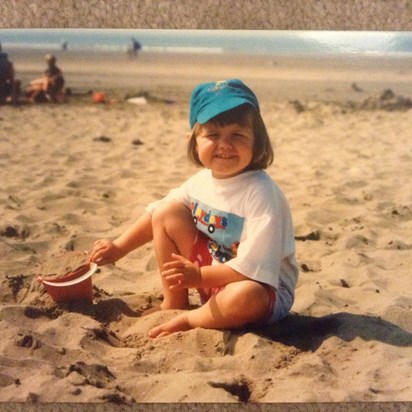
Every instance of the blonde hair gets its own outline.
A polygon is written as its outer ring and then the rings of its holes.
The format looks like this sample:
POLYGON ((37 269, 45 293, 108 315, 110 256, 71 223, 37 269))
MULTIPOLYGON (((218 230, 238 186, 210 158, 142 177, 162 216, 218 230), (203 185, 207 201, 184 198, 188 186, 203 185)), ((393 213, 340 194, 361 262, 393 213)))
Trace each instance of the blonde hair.
MULTIPOLYGON (((265 169, 274 161, 274 152, 265 125, 258 109, 253 106, 248 104, 244 104, 228 111, 221 113, 209 121, 219 126, 223 126, 233 124, 246 125, 251 123, 254 135, 254 143, 252 159, 246 170, 252 170, 265 169)), ((187 150, 188 158, 196 165, 203 166, 198 156, 196 139, 203 127, 198 121, 194 126, 188 143, 187 150)))

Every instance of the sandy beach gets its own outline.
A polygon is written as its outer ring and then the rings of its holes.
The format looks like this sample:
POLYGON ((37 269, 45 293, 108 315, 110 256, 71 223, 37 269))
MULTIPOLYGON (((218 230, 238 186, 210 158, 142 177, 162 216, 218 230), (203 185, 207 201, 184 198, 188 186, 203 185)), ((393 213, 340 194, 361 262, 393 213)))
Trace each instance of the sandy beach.
MULTIPOLYGON (((412 261, 412 144, 410 139, 412 84, 411 60, 379 58, 358 59, 228 56, 143 54, 134 62, 119 54, 85 54, 70 51, 58 54, 58 62, 73 93, 64 104, 0 106, 0 163, 2 172, 0 194, 0 402, 140 403, 173 402, 377 402, 412 401, 412 279, 409 272, 412 261), (51 255, 72 250, 90 250, 95 239, 116 237, 138 217, 148 203, 163 196, 197 170, 186 158, 190 90, 199 82, 239 77, 257 93, 264 119, 275 148, 275 162, 268 170, 289 199, 293 216, 300 273, 295 303, 289 316, 274 327, 253 331, 224 331, 197 329, 154 340, 147 338, 148 329, 175 315, 177 311, 158 312, 141 318, 141 311, 162 299, 160 280, 151 243, 112 265, 103 267, 93 275, 93 305, 78 303, 56 304, 35 280, 36 267, 51 255), (104 104, 92 104, 92 91, 105 91, 108 101, 104 104), (142 104, 130 104, 124 97, 142 95, 142 104)), ((43 51, 9 53, 24 85, 44 71, 43 51)), ((192 292, 192 304, 199 304, 196 292, 192 292)))

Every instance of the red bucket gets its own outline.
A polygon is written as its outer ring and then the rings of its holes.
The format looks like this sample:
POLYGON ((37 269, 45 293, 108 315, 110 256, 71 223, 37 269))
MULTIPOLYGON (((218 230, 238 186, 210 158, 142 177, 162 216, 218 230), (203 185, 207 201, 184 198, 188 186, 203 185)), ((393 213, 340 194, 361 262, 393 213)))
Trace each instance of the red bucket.
POLYGON ((38 280, 42 282, 46 290, 55 302, 64 302, 76 300, 86 300, 92 303, 93 301, 93 288, 91 276, 97 270, 97 264, 93 262, 92 263, 83 265, 74 272, 68 274, 60 278, 50 279, 45 280, 40 276, 38 276, 38 280))

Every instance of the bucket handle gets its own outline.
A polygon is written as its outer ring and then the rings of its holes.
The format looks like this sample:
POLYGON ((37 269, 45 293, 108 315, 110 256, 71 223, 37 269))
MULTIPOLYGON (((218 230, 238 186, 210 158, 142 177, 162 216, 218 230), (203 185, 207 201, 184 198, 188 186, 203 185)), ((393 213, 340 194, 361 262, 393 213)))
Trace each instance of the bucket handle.
POLYGON ((79 283, 85 280, 91 276, 96 271, 98 266, 95 262, 91 262, 89 271, 80 277, 66 282, 51 282, 44 280, 39 274, 37 277, 38 280, 47 285, 57 287, 64 287, 74 285, 79 283))

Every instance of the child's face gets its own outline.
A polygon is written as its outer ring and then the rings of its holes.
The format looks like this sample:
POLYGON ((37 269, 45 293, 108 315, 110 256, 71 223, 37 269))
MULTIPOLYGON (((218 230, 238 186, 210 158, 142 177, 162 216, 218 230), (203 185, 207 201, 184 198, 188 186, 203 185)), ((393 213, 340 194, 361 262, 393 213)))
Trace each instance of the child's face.
POLYGON ((218 179, 232 177, 242 173, 247 166, 251 163, 253 155, 254 139, 254 132, 250 121, 244 125, 240 125, 235 123, 223 126, 220 126, 212 122, 207 122, 201 127, 200 132, 196 138, 198 156, 202 164, 207 168, 211 169, 213 177, 218 179))

